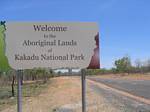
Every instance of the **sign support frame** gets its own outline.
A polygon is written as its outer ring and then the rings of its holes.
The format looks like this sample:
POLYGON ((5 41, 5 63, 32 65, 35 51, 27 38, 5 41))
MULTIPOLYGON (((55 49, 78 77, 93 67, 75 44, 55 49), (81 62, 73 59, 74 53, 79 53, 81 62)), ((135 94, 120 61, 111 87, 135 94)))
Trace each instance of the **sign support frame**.
POLYGON ((17 73, 17 112, 22 112, 22 89, 21 80, 21 76, 23 72, 22 70, 18 70, 16 71, 17 73))
POLYGON ((82 112, 86 112, 86 74, 85 69, 82 69, 81 72, 81 78, 82 92, 82 112))

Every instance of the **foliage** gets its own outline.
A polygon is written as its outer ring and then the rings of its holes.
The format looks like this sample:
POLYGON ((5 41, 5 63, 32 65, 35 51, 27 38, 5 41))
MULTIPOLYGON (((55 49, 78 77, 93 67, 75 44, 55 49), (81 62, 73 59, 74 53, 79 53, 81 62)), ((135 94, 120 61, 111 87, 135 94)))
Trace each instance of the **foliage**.
POLYGON ((5 37, 4 33, 5 29, 5 25, 4 24, 0 24, 0 71, 8 71, 10 68, 7 58, 5 55, 5 46, 6 48, 5 43, 5 37))
POLYGON ((125 57, 124 57, 115 61, 116 70, 119 72, 129 72, 132 66, 131 67, 131 62, 129 57, 127 56, 125 57))
POLYGON ((45 81, 49 79, 47 78, 50 78, 54 76, 54 73, 52 69, 48 69, 38 68, 34 68, 36 69, 32 69, 24 70, 24 80, 39 80, 43 79, 45 81))
POLYGON ((88 69, 87 72, 88 75, 96 75, 101 74, 99 75, 104 74, 109 74, 113 73, 111 74, 124 73, 129 73, 127 74, 132 73, 142 73, 140 74, 149 73, 150 71, 150 59, 147 60, 143 62, 141 60, 137 59, 135 62, 135 64, 133 64, 131 63, 131 59, 127 56, 125 56, 121 58, 116 60, 115 59, 114 66, 115 64, 115 68, 108 69, 102 68, 104 69, 97 69, 91 70, 93 69, 88 69))

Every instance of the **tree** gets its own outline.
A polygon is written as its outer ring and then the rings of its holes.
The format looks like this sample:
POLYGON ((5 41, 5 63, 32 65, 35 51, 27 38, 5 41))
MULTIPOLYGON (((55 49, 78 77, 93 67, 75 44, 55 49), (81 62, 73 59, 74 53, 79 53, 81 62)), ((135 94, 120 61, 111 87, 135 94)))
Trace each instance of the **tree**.
POLYGON ((127 56, 124 57, 115 61, 116 70, 119 72, 125 72, 129 73, 132 67, 131 65, 131 61, 129 57, 127 56))
POLYGON ((14 74, 13 73, 12 80, 12 85, 11 83, 12 89, 12 97, 16 96, 15 95, 14 85, 15 83, 15 78, 16 78, 14 74))
POLYGON ((135 71, 133 72, 139 73, 137 72, 142 72, 142 68, 141 70, 142 66, 142 63, 140 59, 136 59, 138 60, 135 60, 135 71))
POLYGON ((136 69, 137 68, 141 68, 142 64, 141 60, 140 59, 136 59, 135 62, 136 69))
POLYGON ((150 58, 149 60, 148 58, 147 63, 148 72, 150 72, 150 58))
POLYGON ((12 69, 8 71, 7 74, 7 79, 11 80, 12 81, 11 84, 11 92, 13 98, 15 96, 15 92, 14 85, 15 87, 16 74, 15 70, 12 69))

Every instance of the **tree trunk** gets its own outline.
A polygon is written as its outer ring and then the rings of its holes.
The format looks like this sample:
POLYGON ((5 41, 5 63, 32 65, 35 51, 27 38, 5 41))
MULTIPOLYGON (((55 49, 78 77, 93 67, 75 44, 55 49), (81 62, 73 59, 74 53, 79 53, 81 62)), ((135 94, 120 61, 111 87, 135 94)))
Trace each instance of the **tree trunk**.
POLYGON ((45 73, 42 75, 44 75, 44 79, 43 83, 47 83, 47 78, 45 73))
POLYGON ((23 85, 23 72, 21 75, 21 85, 23 85))
POLYGON ((12 81, 12 86, 11 84, 12 88, 12 97, 16 96, 15 95, 14 86, 15 79, 15 76, 13 74, 12 81))

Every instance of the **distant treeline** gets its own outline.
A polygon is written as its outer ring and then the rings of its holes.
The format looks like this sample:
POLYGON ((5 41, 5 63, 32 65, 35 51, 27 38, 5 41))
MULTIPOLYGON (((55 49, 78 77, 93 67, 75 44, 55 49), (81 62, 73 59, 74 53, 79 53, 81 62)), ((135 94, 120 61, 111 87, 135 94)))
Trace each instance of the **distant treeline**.
POLYGON ((138 59, 134 62, 136 63, 132 63, 130 58, 129 56, 125 56, 119 59, 115 60, 114 65, 114 67, 109 69, 104 69, 106 68, 101 69, 91 70, 87 70, 87 74, 91 75, 104 74, 109 74, 114 73, 112 74, 123 73, 129 73, 127 74, 134 73, 139 73, 143 74, 148 73, 150 72, 150 59, 146 60, 142 62, 142 61, 138 59))
MULTIPOLYGON (((49 69, 37 68, 35 69, 27 70, 23 70, 20 72, 21 74, 20 73, 21 77, 21 84, 23 85, 25 83, 36 82, 34 83, 41 82, 45 83, 52 77, 54 77, 54 73, 56 77, 57 75, 57 73, 56 75, 52 69, 49 69)), ((11 69, 7 71, 0 71, 0 87, 4 87, 11 86, 12 90, 11 89, 12 96, 15 96, 15 90, 14 90, 16 83, 16 77, 17 71, 16 71, 12 69, 11 69)))
MULTIPOLYGON (((130 57, 126 56, 123 57, 119 59, 115 60, 114 64, 114 68, 108 69, 87 69, 86 71, 88 76, 89 75, 108 74, 129 73, 127 74, 134 73, 139 73, 141 74, 150 73, 150 59, 149 59, 144 62, 140 61, 141 60, 136 60, 134 64, 132 63, 130 57)), ((21 75, 22 79, 22 84, 24 84, 24 82, 35 82, 39 81, 45 83, 52 77, 57 76, 61 76, 62 74, 66 75, 64 73, 58 72, 59 73, 54 72, 54 70, 46 68, 45 69, 41 68, 37 68, 35 69, 27 70, 23 70, 21 75)), ((14 96, 14 87, 16 84, 16 71, 12 69, 11 69, 7 71, 1 71, 1 68, 0 70, 0 87, 11 86, 12 90, 12 96, 14 96)), ((71 75, 70 73, 72 72, 69 72, 70 76, 71 75)), ((76 74, 80 74, 80 71, 79 73, 76 74)))

